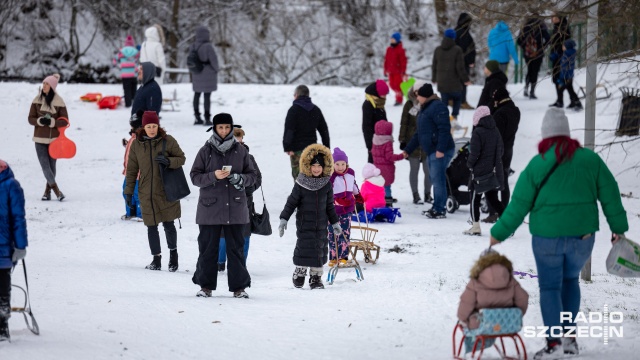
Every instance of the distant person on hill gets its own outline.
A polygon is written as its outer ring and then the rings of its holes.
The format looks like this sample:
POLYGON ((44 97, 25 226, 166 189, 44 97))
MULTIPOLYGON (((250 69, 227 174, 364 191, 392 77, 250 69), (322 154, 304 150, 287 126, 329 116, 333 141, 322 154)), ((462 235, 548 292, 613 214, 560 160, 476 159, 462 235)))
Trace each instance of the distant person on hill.
POLYGON ((390 41, 390 46, 387 48, 384 63, 384 73, 388 78, 390 87, 395 93, 395 105, 398 106, 403 104, 403 94, 400 87, 401 82, 405 80, 406 76, 407 59, 405 51, 402 44, 401 34, 398 31, 392 34, 390 41))
POLYGON ((527 21, 520 34, 517 40, 518 45, 522 48, 524 59, 527 66, 527 72, 525 79, 524 96, 532 99, 536 99, 535 90, 541 65, 544 58, 544 48, 549 41, 550 37, 546 25, 539 17, 539 15, 534 13, 527 21))
POLYGON ((434 85, 436 83, 444 104, 447 105, 451 99, 453 102, 451 116, 453 120, 457 119, 461 104, 464 86, 471 84, 468 74, 465 68, 463 52, 461 48, 455 44, 456 31, 452 29, 446 29, 441 45, 436 48, 433 55, 432 66, 432 78, 434 85))
POLYGON ((488 38, 489 56, 489 60, 496 60, 499 64, 500 70, 507 74, 510 57, 513 58, 514 64, 518 65, 519 62, 512 34, 508 26, 504 21, 500 20, 493 29, 489 32, 488 38))
POLYGON ((376 122, 387 119, 387 115, 385 109, 386 97, 389 92, 389 88, 385 81, 379 79, 365 87, 365 100, 362 106, 363 117, 362 124, 362 129, 366 146, 368 151, 368 163, 373 163, 373 158, 371 153, 373 136, 375 131, 375 126, 376 122))
MULTIPOLYGON (((473 37, 472 37, 470 28, 472 21, 471 16, 467 13, 464 12, 460 14, 455 30, 456 34, 455 41, 456 45, 460 46, 463 52, 466 74, 470 77, 472 76, 472 71, 475 70, 476 52, 476 46, 473 37)), ((461 109, 470 110, 475 108, 467 102, 466 93, 467 95, 467 86, 463 84, 462 100, 461 109)))
POLYGON ((190 51, 196 50, 199 58, 203 66, 201 72, 197 73, 191 73, 192 81, 192 85, 194 93, 193 104, 195 120, 194 125, 200 125, 211 126, 211 102, 210 104, 211 93, 217 90, 218 74, 219 68, 217 55, 210 41, 210 32, 208 28, 204 26, 198 26, 195 31, 195 43, 191 45, 190 51), (200 94, 204 94, 204 122, 199 111, 200 94))
POLYGON ((163 29, 159 24, 155 24, 145 30, 145 41, 141 44, 140 51, 140 62, 150 62, 154 64, 154 77, 157 77, 156 81, 159 85, 163 85, 163 76, 166 69, 166 58, 164 52, 165 38, 163 29))
POLYGON ((120 76, 122 80, 124 93, 125 105, 126 107, 130 107, 135 96, 137 88, 137 74, 139 51, 135 46, 134 40, 132 36, 128 35, 123 46, 114 59, 114 64, 118 64, 120 71, 120 76))
POLYGON ((138 70, 138 79, 142 85, 140 87, 136 93, 131 109, 131 117, 130 121, 141 120, 145 111, 153 111, 159 114, 162 107, 162 92, 160 87, 156 81, 154 76, 155 72, 155 66, 150 62, 142 62, 138 70))
POLYGON ((486 75, 485 84, 482 90, 477 106, 490 106, 492 96, 495 91, 500 88, 506 88, 506 86, 508 79, 506 75, 500 68, 498 62, 494 60, 491 60, 486 62, 483 70, 485 75, 486 75))

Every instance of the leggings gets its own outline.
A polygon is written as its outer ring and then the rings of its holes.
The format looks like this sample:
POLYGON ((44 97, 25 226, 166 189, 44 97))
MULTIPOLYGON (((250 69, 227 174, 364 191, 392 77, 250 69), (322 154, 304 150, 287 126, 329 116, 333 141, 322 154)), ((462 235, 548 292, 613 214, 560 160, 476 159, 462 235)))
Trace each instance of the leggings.
MULTIPOLYGON (((205 93, 204 94, 204 112, 205 116, 210 116, 210 106, 211 92, 207 92, 205 93)), ((194 110, 194 114, 200 114, 199 107, 199 102, 201 93, 199 92, 195 92, 194 95, 193 104, 194 110)))

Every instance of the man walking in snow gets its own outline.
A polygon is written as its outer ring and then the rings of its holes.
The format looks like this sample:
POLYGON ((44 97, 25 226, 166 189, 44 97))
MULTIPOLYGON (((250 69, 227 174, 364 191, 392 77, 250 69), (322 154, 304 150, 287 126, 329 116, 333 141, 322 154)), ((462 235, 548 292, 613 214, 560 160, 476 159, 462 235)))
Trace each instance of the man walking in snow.
POLYGON ((461 105, 464 85, 470 85, 469 77, 465 68, 463 52, 461 48, 455 44, 456 32, 452 29, 447 29, 441 45, 436 48, 433 55, 432 66, 432 79, 434 84, 437 83, 439 91, 442 97, 442 102, 446 105, 450 99, 453 101, 452 114, 451 112, 452 120, 457 119, 461 105))
POLYGON ((156 69, 155 65, 150 62, 143 62, 140 66, 138 73, 138 79, 142 85, 141 86, 136 93, 131 109, 131 116, 132 120, 136 119, 141 120, 145 111, 154 111, 158 114, 160 113, 162 104, 162 91, 155 79, 156 69))

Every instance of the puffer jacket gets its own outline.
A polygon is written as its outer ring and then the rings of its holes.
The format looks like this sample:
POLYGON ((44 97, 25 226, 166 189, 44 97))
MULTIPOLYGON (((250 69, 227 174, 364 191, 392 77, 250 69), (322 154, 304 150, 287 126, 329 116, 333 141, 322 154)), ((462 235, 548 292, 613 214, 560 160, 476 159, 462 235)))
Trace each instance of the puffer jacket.
POLYGON ((361 190, 361 195, 363 199, 365 206, 366 211, 370 213, 372 212, 374 208, 381 208, 386 206, 385 194, 384 187, 385 179, 380 175, 378 175, 367 179, 363 182, 361 190))
POLYGON ((457 314, 459 320, 463 323, 467 325, 469 329, 479 328, 478 310, 482 309, 497 308, 508 308, 517 307, 521 309, 523 316, 527 312, 529 295, 512 276, 513 271, 513 267, 510 261, 505 257, 497 253, 490 253, 490 254, 480 257, 471 270, 470 275, 471 278, 460 298, 460 302, 457 314))
POLYGON ((489 49, 489 60, 495 60, 501 63, 508 63, 511 57, 512 57, 516 66, 519 62, 518 57, 515 47, 513 36, 507 24, 503 21, 499 21, 494 28, 490 30, 487 40, 489 49))
POLYGON ((378 121, 375 126, 375 134, 373 137, 373 146, 371 151, 374 165, 381 171, 381 174, 385 180, 385 187, 393 184, 395 180, 395 162, 405 159, 402 154, 394 154, 393 151, 392 123, 385 121, 378 121))
POLYGON ((423 106, 418 115, 418 127, 416 132, 404 150, 408 153, 412 153, 419 145, 429 155, 438 151, 444 153, 456 147, 451 134, 451 125, 449 117, 449 111, 447 105, 442 102, 436 95, 432 95, 423 106))
MULTIPOLYGON (((66 126, 67 122, 59 118, 63 117, 68 119, 68 115, 66 106, 62 98, 56 92, 49 107, 46 102, 44 97, 40 94, 33 99, 28 116, 28 121, 34 128, 33 142, 44 144, 49 144, 60 135, 58 128, 66 126), (47 114, 51 115, 52 120, 49 126, 44 126, 40 120, 47 114)), ((54 91, 52 88, 50 91, 54 91)))
POLYGON ((560 79, 565 83, 570 80, 574 78, 575 61, 577 52, 575 48, 576 44, 574 40, 570 39, 565 42, 565 47, 566 49, 562 55, 560 62, 560 79))
POLYGON ((441 94, 462 91, 464 83, 469 81, 469 77, 466 71, 464 60, 463 51, 460 47, 455 44, 455 40, 446 36, 442 41, 441 45, 436 48, 433 55, 432 64, 432 78, 437 84, 438 90, 441 94))
POLYGON ((158 163, 154 159, 162 153, 163 141, 166 140, 166 156, 170 162, 169 168, 174 169, 184 165, 186 158, 178 143, 171 135, 167 135, 163 138, 159 135, 152 139, 147 139, 140 137, 134 140, 129 151, 129 157, 126 170, 126 186, 123 194, 133 195, 137 178, 139 173, 138 193, 144 224, 148 226, 153 226, 163 222, 171 221, 181 217, 180 201, 168 202, 166 197, 158 163))
POLYGON ((158 84, 163 84, 164 73, 167 65, 163 47, 164 40, 161 35, 156 25, 155 25, 145 29, 145 41, 141 44, 139 62, 152 62, 156 67, 161 69, 161 75, 155 79, 158 84))
POLYGON ((292 262, 297 266, 320 267, 328 261, 328 246, 327 223, 333 224, 338 223, 339 219, 335 211, 332 187, 330 180, 333 170, 333 160, 331 152, 327 147, 319 144, 312 144, 302 152, 300 160, 300 173, 283 209, 280 215, 280 219, 284 219, 288 221, 296 209, 296 232, 297 240, 292 262), (314 178, 311 173, 311 161, 319 152, 324 155, 325 165, 320 178, 314 178))
POLYGON ((502 188, 504 181, 504 177, 502 161, 502 157, 504 150, 503 143, 495 122, 492 116, 490 115, 482 117, 472 133, 469 149, 469 155, 467 161, 467 165, 471 170, 474 177, 481 177, 495 171, 499 182, 502 188))
POLYGON ((15 180, 14 175, 10 167, 0 159, 0 269, 10 269, 13 265, 11 258, 15 248, 24 249, 28 246, 26 221, 25 216, 25 203, 24 194, 19 182, 15 180))
POLYGON ((356 183, 355 174, 354 170, 350 168, 347 168, 346 172, 342 174, 335 172, 331 175, 330 181, 333 187, 334 203, 336 214, 339 216, 354 212, 355 208, 355 195, 358 195, 360 192, 356 183))
POLYGON ((190 46, 190 51, 197 49, 199 59, 203 62, 203 69, 199 74, 191 73, 193 92, 205 93, 209 93, 217 90, 219 66, 217 55, 210 41, 210 32, 208 28, 204 26, 200 26, 196 28, 195 43, 190 46))
POLYGON ((122 79, 133 78, 137 77, 137 63, 139 56, 139 51, 136 47, 132 46, 123 46, 115 57, 115 61, 118 65, 120 69, 120 76, 122 79))
POLYGON ((395 46, 389 46, 386 51, 384 63, 383 67, 386 74, 392 74, 403 75, 406 73, 407 59, 405 51, 403 47, 402 41, 395 46))

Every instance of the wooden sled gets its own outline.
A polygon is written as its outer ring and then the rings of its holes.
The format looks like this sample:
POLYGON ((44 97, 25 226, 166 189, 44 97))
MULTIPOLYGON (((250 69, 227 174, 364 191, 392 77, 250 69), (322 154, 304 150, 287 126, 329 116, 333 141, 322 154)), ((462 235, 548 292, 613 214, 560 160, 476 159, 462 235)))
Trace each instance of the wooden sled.
POLYGON ((351 238, 350 243, 349 250, 354 260, 355 260, 359 250, 363 253, 364 259, 365 262, 375 264, 379 258, 380 252, 380 246, 374 243, 375 237, 378 231, 379 230, 366 226, 352 226, 352 235, 354 230, 359 230, 361 234, 361 239, 357 239, 351 238))
MULTIPOLYGON (((598 83, 596 86, 596 100, 602 100, 610 98, 612 94, 609 91, 606 85, 602 83, 598 83), (604 93, 603 95, 598 96, 598 89, 603 89, 604 93)), ((579 99, 585 99, 586 97, 586 87, 580 86, 579 87, 580 92, 579 99)))
MULTIPOLYGON (((353 258, 348 259, 346 263, 341 263, 338 260, 335 265, 330 268, 327 277, 327 281, 329 285, 332 285, 336 277, 338 272, 340 269, 351 268, 355 269, 356 275, 357 280, 360 281, 364 280, 363 272, 358 262, 355 258, 355 254, 350 245, 349 252, 353 258)), ((337 240, 336 243, 336 255, 337 253, 337 240)), ((344 234, 341 236, 345 236, 344 234)))
POLYGON ((179 111, 179 109, 177 109, 178 105, 177 98, 177 89, 174 89, 172 98, 164 98, 162 99, 162 103, 163 111, 179 111))

